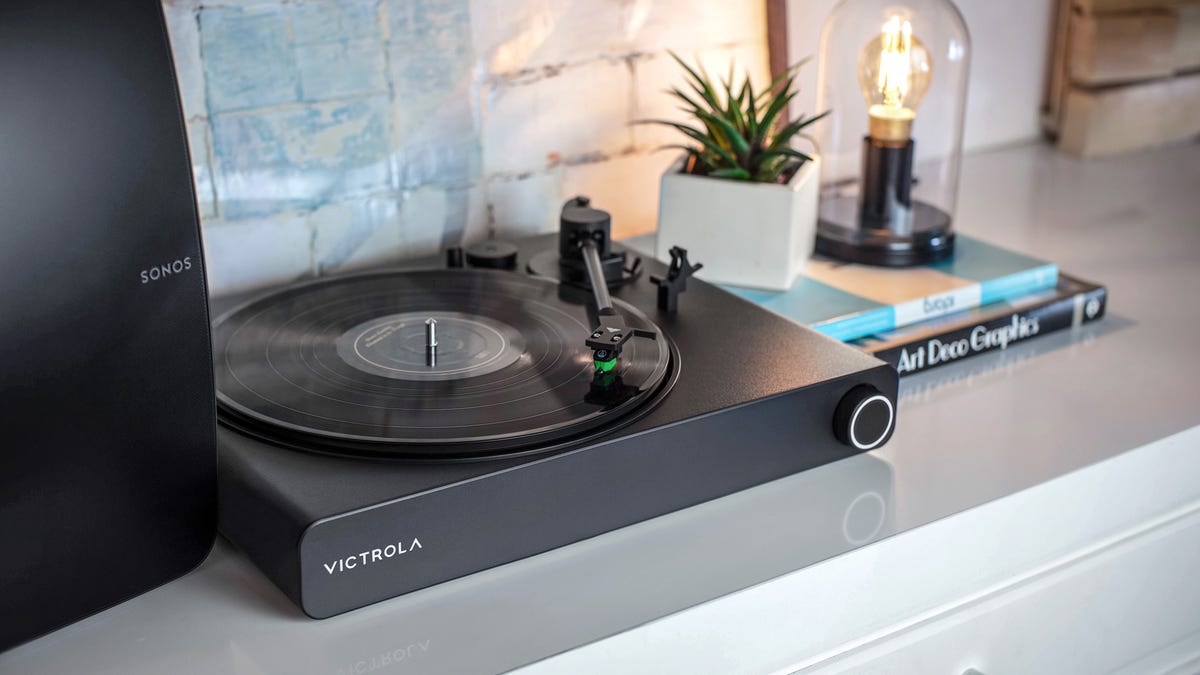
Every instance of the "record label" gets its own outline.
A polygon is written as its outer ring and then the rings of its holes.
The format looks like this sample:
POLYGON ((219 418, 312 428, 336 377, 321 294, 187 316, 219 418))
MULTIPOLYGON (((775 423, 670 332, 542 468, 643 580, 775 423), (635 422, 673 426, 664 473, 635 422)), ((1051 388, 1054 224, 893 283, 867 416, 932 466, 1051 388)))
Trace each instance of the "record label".
POLYGON ((515 328, 485 317, 468 315, 458 312, 428 311, 389 315, 365 322, 344 333, 337 341, 337 352, 346 363, 367 373, 401 380, 420 381, 448 380, 481 376, 503 369, 520 359, 525 354, 525 341, 515 328), (427 346, 427 323, 432 320, 436 328, 436 346, 427 346))

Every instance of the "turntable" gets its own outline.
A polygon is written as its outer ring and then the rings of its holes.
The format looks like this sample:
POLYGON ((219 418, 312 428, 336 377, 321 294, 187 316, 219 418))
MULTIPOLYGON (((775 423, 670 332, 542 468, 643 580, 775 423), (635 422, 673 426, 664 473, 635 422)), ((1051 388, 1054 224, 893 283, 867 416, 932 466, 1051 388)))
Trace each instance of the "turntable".
POLYGON ((447 253, 447 261, 313 280, 252 297, 217 301, 213 351, 221 425, 220 528, 309 616, 323 618, 533 555, 880 446, 894 429, 896 374, 886 364, 694 278, 685 251, 676 248, 671 266, 635 259, 611 240, 609 215, 577 197, 564 206, 560 232, 511 244, 492 242, 447 253))

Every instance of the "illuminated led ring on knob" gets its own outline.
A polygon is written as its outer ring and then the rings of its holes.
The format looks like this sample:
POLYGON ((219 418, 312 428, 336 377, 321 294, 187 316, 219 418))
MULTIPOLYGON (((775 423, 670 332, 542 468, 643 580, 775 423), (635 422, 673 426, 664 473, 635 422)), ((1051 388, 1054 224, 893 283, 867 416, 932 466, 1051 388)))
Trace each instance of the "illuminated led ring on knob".
MULTIPOLYGON (((893 428, 895 416, 894 406, 890 399, 870 385, 860 385, 847 393, 838 406, 834 418, 834 431, 840 441, 859 450, 866 451, 880 446, 890 435, 893 428), (886 419, 877 436, 869 439, 859 439, 859 427, 860 419, 868 408, 881 402, 886 407, 886 419)), ((867 416, 874 415, 870 411, 867 416)))

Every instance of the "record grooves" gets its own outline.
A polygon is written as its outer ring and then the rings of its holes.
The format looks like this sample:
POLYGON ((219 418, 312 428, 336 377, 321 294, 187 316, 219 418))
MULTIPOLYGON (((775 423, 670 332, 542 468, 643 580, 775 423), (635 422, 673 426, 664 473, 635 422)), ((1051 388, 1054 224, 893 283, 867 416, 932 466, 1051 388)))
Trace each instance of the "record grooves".
POLYGON ((214 328, 217 391, 225 423, 247 433, 305 450, 414 459, 460 459, 540 451, 614 428, 649 411, 677 376, 678 358, 667 338, 639 309, 621 302, 618 308, 631 326, 655 332, 658 338, 631 340, 622 352, 619 366, 611 373, 597 373, 585 340, 596 320, 589 313, 589 293, 543 279, 504 272, 459 269, 380 272, 302 283, 253 300, 220 317, 214 328), (428 320, 436 324, 436 347, 429 348, 428 320))

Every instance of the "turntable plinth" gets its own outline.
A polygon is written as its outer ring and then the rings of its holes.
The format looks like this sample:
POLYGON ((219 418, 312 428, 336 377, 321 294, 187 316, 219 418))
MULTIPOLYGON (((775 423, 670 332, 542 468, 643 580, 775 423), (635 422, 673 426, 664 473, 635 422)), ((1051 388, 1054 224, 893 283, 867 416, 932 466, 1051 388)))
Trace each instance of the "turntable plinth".
MULTIPOLYGON (((259 318, 216 325, 218 370, 227 354, 233 364, 217 379, 222 391, 221 529, 310 616, 322 618, 543 552, 864 451, 838 439, 833 423, 842 400, 868 386, 894 406, 897 375, 886 364, 694 278, 673 313, 657 309, 658 288, 647 279, 616 287, 611 295, 624 320, 660 332, 660 339, 630 340, 613 372, 598 371, 574 320, 590 332, 589 292, 515 272, 460 270, 413 271, 395 279, 395 270, 277 291, 267 300, 228 300, 218 315, 259 318), (468 335, 454 326, 454 312, 490 322, 519 357, 493 370, 438 380, 460 366, 450 342, 468 335), (391 277, 384 287, 437 289, 425 300, 444 300, 441 310, 423 301, 368 302, 372 287, 391 277), (423 359, 426 318, 437 318, 438 370, 431 374, 423 359), (575 370, 540 370, 528 361, 561 350, 575 370), (548 307, 572 316, 552 331, 530 317, 548 307), (270 402, 257 402, 238 386, 256 390, 279 375, 270 402), (513 376, 543 378, 531 389, 500 385, 513 376), (367 421, 368 434, 345 434, 346 423, 367 421), (512 402, 533 395, 526 420, 512 402), (383 350, 357 362, 353 347, 383 350), (374 412, 349 412, 349 399, 374 412), (561 328, 561 341, 538 343, 561 328), (477 425, 488 433, 464 433, 477 425)), ((520 264, 558 245, 555 234, 518 242, 520 264)), ((504 351, 483 341, 466 351, 493 356, 504 351)), ((667 266, 650 261, 649 273, 664 277, 667 266)))

